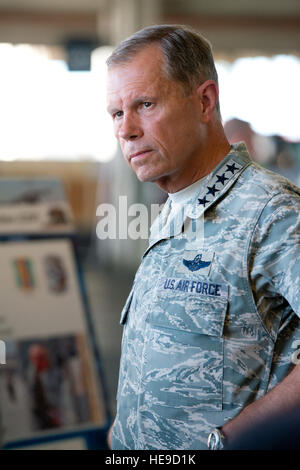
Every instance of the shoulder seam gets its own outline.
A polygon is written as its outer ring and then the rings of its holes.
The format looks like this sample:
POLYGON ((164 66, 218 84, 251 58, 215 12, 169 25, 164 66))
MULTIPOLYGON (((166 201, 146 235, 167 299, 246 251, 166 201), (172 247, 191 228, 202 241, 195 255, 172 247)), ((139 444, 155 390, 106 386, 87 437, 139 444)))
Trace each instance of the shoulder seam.
MULTIPOLYGON (((267 195, 271 195, 271 197, 282 194, 282 189, 274 187, 269 188, 258 182, 254 179, 252 183, 257 187, 258 187, 267 195), (276 191, 275 193, 273 192, 276 191)), ((278 182, 279 185, 283 186, 285 190, 291 194, 295 194, 299 196, 300 196, 299 192, 294 191, 293 187, 287 187, 285 181, 281 181, 283 182, 278 182)), ((252 170, 255 170, 259 172, 264 170, 264 168, 259 166, 259 165, 254 162, 249 163, 251 164, 244 170, 247 170, 247 168, 252 168, 252 170)), ((281 175, 279 174, 273 173, 279 177, 281 177, 281 175)), ((290 184, 294 185, 291 181, 290 184)), ((290 180, 286 180, 287 182, 290 180)))

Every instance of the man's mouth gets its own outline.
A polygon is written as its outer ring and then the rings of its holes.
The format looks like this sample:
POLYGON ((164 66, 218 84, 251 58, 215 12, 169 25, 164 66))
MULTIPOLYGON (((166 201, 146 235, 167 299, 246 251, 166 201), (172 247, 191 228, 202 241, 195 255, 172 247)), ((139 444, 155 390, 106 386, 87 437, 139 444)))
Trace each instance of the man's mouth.
POLYGON ((129 155, 129 161, 136 161, 142 158, 152 151, 152 149, 144 149, 142 150, 129 155))

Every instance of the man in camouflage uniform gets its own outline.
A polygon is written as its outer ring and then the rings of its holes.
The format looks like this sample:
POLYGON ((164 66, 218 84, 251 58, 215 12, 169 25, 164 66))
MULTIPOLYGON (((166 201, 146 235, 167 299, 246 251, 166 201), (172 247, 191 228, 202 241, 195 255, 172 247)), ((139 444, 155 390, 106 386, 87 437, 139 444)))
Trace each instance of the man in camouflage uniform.
POLYGON ((108 61, 108 109, 112 116, 116 135, 126 159, 141 181, 153 181, 171 195, 199 181, 198 188, 180 213, 169 218, 170 200, 152 226, 149 246, 143 257, 121 317, 124 328, 117 401, 118 407, 112 434, 112 448, 117 449, 206 449, 208 434, 217 428, 212 438, 230 441, 249 425, 299 403, 300 366, 296 366, 299 341, 300 289, 299 259, 300 253, 300 191, 287 180, 264 169, 252 161, 243 143, 230 146, 224 134, 219 112, 217 78, 209 44, 203 37, 188 28, 173 26, 148 27, 121 44, 108 61), (203 233, 198 222, 203 221, 203 233))

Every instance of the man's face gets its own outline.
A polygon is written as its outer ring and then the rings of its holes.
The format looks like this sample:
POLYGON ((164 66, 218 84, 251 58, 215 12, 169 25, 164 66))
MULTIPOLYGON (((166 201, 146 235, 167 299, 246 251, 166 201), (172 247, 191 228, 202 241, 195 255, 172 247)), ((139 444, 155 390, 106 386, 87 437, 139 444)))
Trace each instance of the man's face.
POLYGON ((111 66, 108 72, 108 91, 107 96, 108 110, 113 119, 115 135, 121 147, 125 159, 141 181, 156 181, 162 188, 172 192, 180 189, 191 183, 191 178, 199 161, 202 145, 201 133, 199 97, 196 92, 186 95, 181 84, 167 78, 163 68, 163 55, 157 45, 151 45, 146 47, 127 63, 111 66))

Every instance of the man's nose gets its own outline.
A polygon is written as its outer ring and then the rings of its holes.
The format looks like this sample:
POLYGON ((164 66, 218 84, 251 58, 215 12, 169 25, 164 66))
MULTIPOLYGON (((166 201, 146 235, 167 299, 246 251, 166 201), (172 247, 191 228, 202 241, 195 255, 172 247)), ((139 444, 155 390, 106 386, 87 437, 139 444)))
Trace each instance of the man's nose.
POLYGON ((124 139, 125 140, 134 140, 142 136, 142 130, 140 125, 136 117, 135 117, 130 114, 124 114, 122 120, 118 133, 120 138, 124 139))

